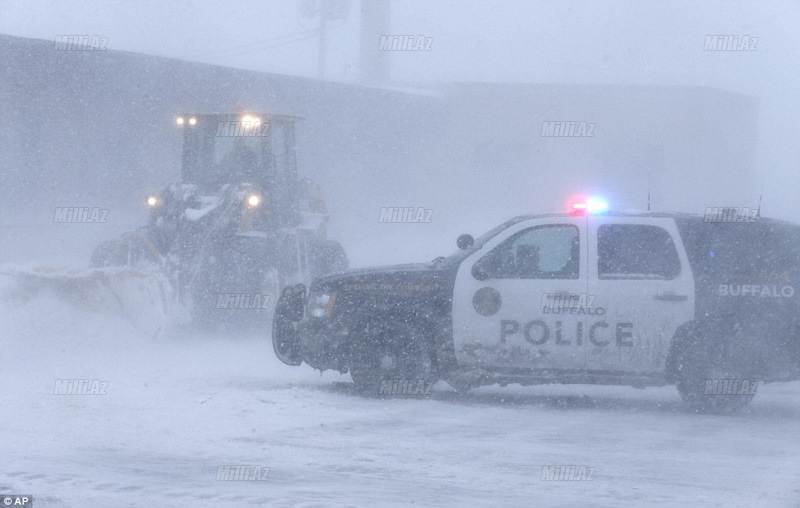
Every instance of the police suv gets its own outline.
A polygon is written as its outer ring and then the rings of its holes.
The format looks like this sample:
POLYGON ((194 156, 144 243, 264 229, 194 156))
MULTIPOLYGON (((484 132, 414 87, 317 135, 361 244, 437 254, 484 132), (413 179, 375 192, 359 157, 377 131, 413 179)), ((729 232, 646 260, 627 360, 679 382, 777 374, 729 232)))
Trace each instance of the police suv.
POLYGON ((794 284, 800 274, 800 225, 743 214, 700 216, 695 214, 609 211, 602 202, 577 203, 571 212, 516 217, 475 239, 466 234, 458 238, 458 252, 428 263, 346 271, 316 279, 308 293, 303 286, 286 287, 278 304, 273 325, 273 348, 283 363, 349 372, 359 392, 375 395, 397 393, 397 380, 404 382, 402 393, 421 393, 441 378, 460 391, 495 383, 539 384, 544 383, 611 384, 641 387, 675 384, 688 407, 695 411, 728 412, 748 404, 760 383, 800 379, 800 301, 794 284))

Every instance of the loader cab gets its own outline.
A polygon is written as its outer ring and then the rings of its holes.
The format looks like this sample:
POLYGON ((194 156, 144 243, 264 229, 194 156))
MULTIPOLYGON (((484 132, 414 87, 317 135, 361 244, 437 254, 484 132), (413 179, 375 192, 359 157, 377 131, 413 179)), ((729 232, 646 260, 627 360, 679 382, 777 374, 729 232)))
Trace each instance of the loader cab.
POLYGON ((196 114, 188 113, 179 115, 176 119, 176 125, 184 132, 181 179, 183 183, 196 185, 199 193, 208 195, 216 194, 224 184, 251 184, 260 189, 269 204, 264 211, 286 216, 280 222, 289 224, 296 213, 297 174, 295 152, 295 117, 260 113, 210 114, 196 114))

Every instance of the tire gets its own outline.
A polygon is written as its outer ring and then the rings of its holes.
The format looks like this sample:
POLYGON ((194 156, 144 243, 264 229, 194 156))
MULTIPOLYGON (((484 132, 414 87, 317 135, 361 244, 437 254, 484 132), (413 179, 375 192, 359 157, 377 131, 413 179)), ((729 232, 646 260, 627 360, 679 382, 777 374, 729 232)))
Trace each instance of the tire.
POLYGON ((305 287, 301 285, 285 287, 275 309, 275 315, 273 320, 272 335, 273 349, 277 358, 285 364, 292 366, 299 366, 303 362, 295 323, 301 320, 303 316, 303 307, 305 300, 305 287))
POLYGON ((209 273, 202 271, 194 281, 190 289, 191 299, 190 313, 192 325, 197 329, 212 332, 218 331, 223 324, 216 305, 216 295, 219 291, 218 286, 209 273))
POLYGON ((757 383, 742 369, 720 352, 702 351, 696 346, 689 349, 679 362, 680 368, 677 374, 676 386, 687 409, 694 413, 713 414, 729 414, 737 412, 750 403, 754 396, 753 383, 757 383))
POLYGON ((432 385, 438 380, 429 342, 422 326, 418 324, 393 320, 380 321, 376 320, 368 323, 362 330, 358 338, 351 342, 349 356, 349 370, 358 394, 369 397, 413 395, 421 395, 417 387, 424 386, 427 394, 432 385), (398 386, 407 386, 398 390, 398 386))
POLYGON ((268 243, 257 239, 234 237, 215 252, 206 254, 200 266, 198 275, 191 288, 192 302, 192 320, 198 327, 211 331, 221 329, 238 332, 271 327, 276 303, 281 293, 283 278, 275 262, 274 256, 268 243), (234 300, 237 294, 248 295, 248 300, 242 302, 234 300))
POLYGON ((277 303, 281 295, 283 283, 281 275, 276 268, 271 267, 264 270, 262 275, 261 290, 261 294, 270 296, 270 300, 264 320, 266 324, 270 324, 274 322, 277 303))

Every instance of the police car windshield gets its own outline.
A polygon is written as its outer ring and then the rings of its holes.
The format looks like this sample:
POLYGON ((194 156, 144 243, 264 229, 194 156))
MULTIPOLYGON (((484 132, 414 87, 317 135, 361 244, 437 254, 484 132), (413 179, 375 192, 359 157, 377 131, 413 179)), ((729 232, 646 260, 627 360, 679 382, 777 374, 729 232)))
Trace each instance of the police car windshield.
POLYGON ((466 249, 460 249, 448 256, 435 258, 431 263, 437 266, 449 266, 458 264, 473 252, 483 247, 483 245, 504 230, 518 223, 531 218, 527 216, 519 216, 503 223, 488 231, 474 240, 473 247, 466 249))

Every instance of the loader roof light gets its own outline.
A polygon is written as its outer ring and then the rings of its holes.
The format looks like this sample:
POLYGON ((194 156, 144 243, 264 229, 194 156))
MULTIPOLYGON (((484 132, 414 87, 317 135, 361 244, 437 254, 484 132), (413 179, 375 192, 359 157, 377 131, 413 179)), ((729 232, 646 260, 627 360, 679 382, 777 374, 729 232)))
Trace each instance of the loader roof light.
POLYGON ((246 114, 241 116, 238 123, 239 123, 238 127, 244 134, 249 136, 256 135, 260 132, 262 124, 262 119, 256 116, 246 114))
POLYGON ((251 194, 247 196, 246 201, 248 207, 251 208, 256 208, 260 206, 262 199, 260 195, 256 194, 251 194))
POLYGON ((179 125, 179 126, 184 124, 185 123, 185 119, 184 118, 179 116, 179 117, 176 118, 176 124, 179 125))
POLYGON ((154 196, 150 195, 152 196, 148 196, 146 201, 148 206, 153 207, 157 206, 159 204, 159 200, 158 197, 154 196))
POLYGON ((195 117, 191 117, 189 120, 189 124, 193 126, 197 124, 197 119, 195 117))
POLYGON ((581 214, 593 214, 605 212, 610 208, 607 202, 601 198, 590 197, 592 198, 583 199, 572 203, 571 208, 573 212, 581 214))

